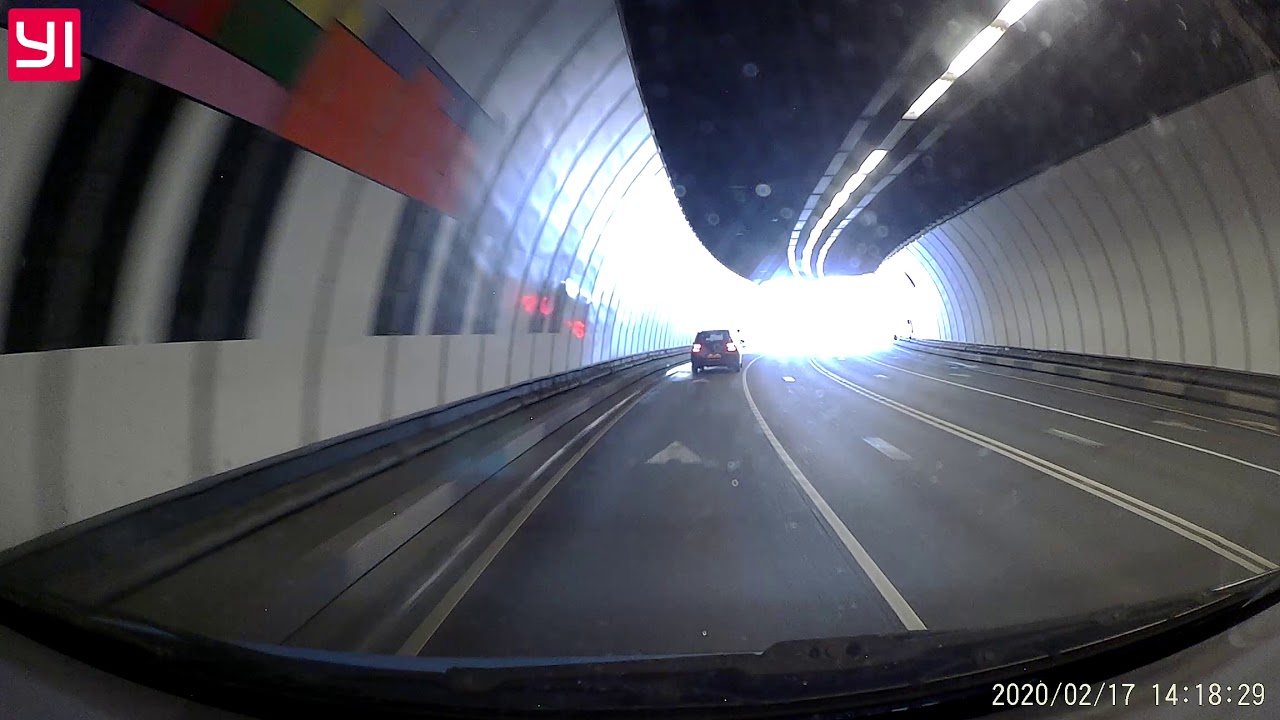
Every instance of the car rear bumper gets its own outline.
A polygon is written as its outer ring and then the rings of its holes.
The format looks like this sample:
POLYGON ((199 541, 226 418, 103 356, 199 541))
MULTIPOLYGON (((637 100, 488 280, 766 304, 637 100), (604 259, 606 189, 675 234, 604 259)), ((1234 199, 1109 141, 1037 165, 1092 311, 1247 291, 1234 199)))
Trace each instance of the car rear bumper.
POLYGON ((705 356, 691 355, 691 363, 696 367, 725 367, 729 368, 738 367, 741 363, 741 355, 736 353, 731 354, 727 353, 722 353, 720 358, 709 358, 705 356))

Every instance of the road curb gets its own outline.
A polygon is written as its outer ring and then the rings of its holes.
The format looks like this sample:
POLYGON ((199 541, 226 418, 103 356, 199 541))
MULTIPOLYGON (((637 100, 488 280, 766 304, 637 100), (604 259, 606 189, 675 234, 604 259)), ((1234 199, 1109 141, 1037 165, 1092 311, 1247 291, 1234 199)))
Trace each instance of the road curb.
POLYGON ((1230 408, 1280 417, 1280 377, 1197 366, 1058 352, 913 339, 898 339, 897 343, 902 347, 939 356, 1076 378, 1218 405, 1230 408))

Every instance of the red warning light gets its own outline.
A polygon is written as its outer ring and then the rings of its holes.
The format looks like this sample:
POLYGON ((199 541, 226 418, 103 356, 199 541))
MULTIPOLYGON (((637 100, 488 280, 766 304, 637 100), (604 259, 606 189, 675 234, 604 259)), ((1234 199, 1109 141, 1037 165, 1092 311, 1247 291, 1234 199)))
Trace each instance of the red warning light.
POLYGON ((528 294, 521 297, 520 303, 523 310, 526 314, 533 314, 538 304, 538 299, 536 295, 528 294))
POLYGON ((570 326, 572 334, 577 338, 581 339, 585 337, 585 322, 580 320, 578 321, 566 321, 566 325, 570 326))
POLYGON ((552 310, 552 301, 550 297, 542 297, 539 304, 539 311, 542 315, 547 316, 551 314, 552 310))

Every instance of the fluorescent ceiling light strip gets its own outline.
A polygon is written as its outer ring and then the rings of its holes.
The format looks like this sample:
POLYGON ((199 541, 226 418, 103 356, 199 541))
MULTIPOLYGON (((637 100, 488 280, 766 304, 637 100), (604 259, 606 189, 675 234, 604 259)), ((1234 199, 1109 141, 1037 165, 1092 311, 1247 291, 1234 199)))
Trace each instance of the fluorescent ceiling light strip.
POLYGON ((859 169, 858 173, 865 176, 870 174, 884 158, 888 155, 888 150, 882 149, 877 149, 872 151, 864 161, 859 169))
MULTIPOLYGON (((823 232, 831 223, 857 187, 866 179, 867 175, 861 171, 851 176, 845 183, 841 190, 835 195, 810 234, 801 255, 801 265, 807 273, 811 263, 814 249, 823 232)), ((877 150, 867 159, 869 160, 878 152, 884 152, 877 150)), ((827 245, 832 241, 828 238, 827 245)))
MULTIPOLYGON (((916 120, 938 101, 947 90, 1003 37, 1006 28, 1019 21, 1024 15, 1038 4, 1041 0, 1009 0, 1001 10, 994 22, 975 36, 953 60, 945 74, 929 86, 912 104, 901 118, 907 121, 916 120)), ((861 183, 887 155, 887 150, 877 148, 864 161, 859 171, 847 181, 840 194, 835 197, 810 236, 803 253, 803 263, 807 273, 814 243, 820 233, 861 183)), ((819 251, 818 262, 815 268, 817 277, 824 277, 824 265, 827 251, 845 224, 841 225, 827 240, 819 251)))
POLYGON ((816 276, 820 278, 825 277, 825 261, 829 250, 840 233, 837 231, 831 235, 823 245, 819 252, 816 267, 816 276))
POLYGON ((824 218, 814 229, 805 245, 801 255, 801 263, 802 271, 811 275, 810 270, 814 248, 823 228, 825 227, 830 218, 824 218))
POLYGON ((847 180, 842 189, 841 192, 846 198, 866 179, 867 175, 861 172, 858 172, 853 175, 847 180))
POLYGON ((1040 0, 1011 0, 1004 7, 998 15, 996 19, 998 22, 1002 22, 1006 25, 1012 25, 1017 22, 1030 10, 1037 5, 1040 0))
POLYGON ((957 78, 964 74, 999 41, 1005 32, 1003 28, 995 26, 988 26, 972 39, 956 57, 949 66, 947 72, 957 78))
POLYGON ((944 77, 937 80, 932 84, 920 95, 903 116, 905 120, 916 120, 935 103, 952 85, 953 81, 944 77))

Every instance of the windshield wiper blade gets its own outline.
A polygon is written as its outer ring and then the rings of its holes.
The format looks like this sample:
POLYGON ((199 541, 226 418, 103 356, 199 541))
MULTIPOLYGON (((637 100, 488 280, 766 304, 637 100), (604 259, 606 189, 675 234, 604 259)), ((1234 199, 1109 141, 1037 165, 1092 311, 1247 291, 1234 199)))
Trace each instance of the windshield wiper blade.
POLYGON ((353 713, 468 717, 500 711, 509 717, 632 715, 761 717, 832 713, 863 716, 908 710, 942 718, 989 713, 992 683, 1016 681, 1097 681, 1111 678, 1200 642, 1280 601, 1280 574, 1273 573, 1196 595, 1083 616, 1070 622, 1042 623, 997 631, 916 632, 893 635, 780 643, 761 653, 643 658, 574 658, 574 663, 548 664, 552 658, 530 658, 478 667, 475 661, 421 658, 386 658, 304 649, 249 646, 188 635, 54 601, 0 594, 0 622, 67 654, 142 683, 228 709, 256 713, 349 710, 353 713))

